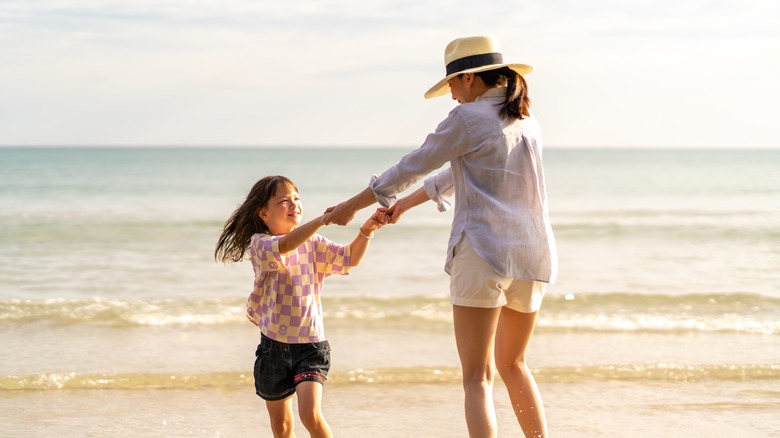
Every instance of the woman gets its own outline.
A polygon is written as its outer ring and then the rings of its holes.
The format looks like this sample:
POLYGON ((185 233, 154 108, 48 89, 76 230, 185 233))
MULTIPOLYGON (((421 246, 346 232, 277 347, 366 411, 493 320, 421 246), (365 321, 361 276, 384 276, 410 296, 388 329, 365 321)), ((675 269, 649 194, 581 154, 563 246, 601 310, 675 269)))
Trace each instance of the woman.
POLYGON ((492 393, 495 368, 505 383, 517 418, 526 436, 547 437, 547 429, 543 405, 533 377, 525 363, 525 356, 547 283, 554 282, 557 269, 557 257, 553 232, 549 221, 542 158, 542 140, 539 126, 531 111, 524 75, 533 70, 529 65, 504 63, 499 44, 496 38, 480 36, 455 39, 445 49, 446 76, 424 94, 427 99, 449 93, 459 104, 417 150, 406 155, 394 166, 371 180, 369 187, 348 200, 328 210, 325 222, 344 225, 352 219, 357 211, 379 201, 394 223, 408 210, 429 200, 436 202, 441 212, 449 207, 448 197, 457 196, 445 270, 451 276, 450 287, 455 336, 463 374, 466 420, 471 437, 491 437, 497 435, 492 393), (396 202, 395 196, 449 161, 450 167, 438 174, 427 178, 421 188, 396 202))

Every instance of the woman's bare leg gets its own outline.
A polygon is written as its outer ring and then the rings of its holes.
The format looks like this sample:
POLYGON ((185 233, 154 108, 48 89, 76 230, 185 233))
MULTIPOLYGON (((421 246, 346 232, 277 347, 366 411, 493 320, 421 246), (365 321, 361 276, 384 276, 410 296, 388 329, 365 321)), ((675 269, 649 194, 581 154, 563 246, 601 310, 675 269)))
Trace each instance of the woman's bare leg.
POLYGON ((497 432, 493 395, 494 370, 493 359, 495 336, 501 308, 480 308, 466 307, 453 305, 453 316, 457 348, 462 368, 463 384, 465 395, 465 414, 470 438, 486 438, 495 437, 497 432))
POLYGON ((293 397, 292 395, 284 399, 273 401, 266 401, 266 406, 269 414, 272 431, 274 438, 295 438, 294 432, 293 403, 293 397))
POLYGON ((538 312, 530 313, 522 313, 507 308, 503 308, 500 316, 496 335, 495 358, 497 370, 506 386, 512 403, 515 414, 526 437, 541 438, 547 438, 547 427, 544 409, 541 397, 535 381, 525 362, 525 353, 533 332, 538 312))
POLYGON ((320 382, 306 381, 297 385, 296 390, 298 401, 298 409, 301 420, 312 438, 331 438, 332 434, 331 430, 322 413, 321 407, 322 393, 323 386, 320 382))

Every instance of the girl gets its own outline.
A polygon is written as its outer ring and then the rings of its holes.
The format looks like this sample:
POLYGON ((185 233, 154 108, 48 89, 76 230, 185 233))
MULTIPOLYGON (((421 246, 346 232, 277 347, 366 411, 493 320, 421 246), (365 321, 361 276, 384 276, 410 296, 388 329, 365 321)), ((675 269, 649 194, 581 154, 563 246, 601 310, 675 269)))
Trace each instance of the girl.
POLYGON ((282 176, 267 176, 256 183, 245 200, 227 221, 216 247, 215 259, 225 262, 237 262, 242 260, 248 248, 255 275, 254 289, 248 300, 246 316, 261 329, 261 341, 257 349, 254 371, 256 392, 266 403, 274 437, 293 437, 293 394, 297 394, 299 417, 312 437, 331 437, 332 433, 321 411, 322 388, 330 367, 330 346, 325 337, 320 295, 324 278, 333 274, 349 274, 350 268, 359 264, 375 231, 387 222, 388 216, 378 211, 360 227, 359 234, 349 246, 343 246, 314 233, 324 225, 324 214, 300 226, 302 211, 298 190, 292 181, 282 176))
POLYGON ((557 272, 557 251, 548 212, 547 197, 542 160, 542 137, 539 125, 531 110, 524 76, 533 70, 529 65, 504 63, 499 41, 495 37, 477 36, 455 39, 445 49, 446 76, 424 94, 427 99, 448 94, 459 103, 419 148, 403 157, 397 164, 371 180, 369 187, 330 210, 325 222, 344 225, 361 209, 379 200, 392 216, 390 222, 395 223, 406 211, 429 200, 436 202, 440 210, 448 209, 450 196, 457 196, 445 268, 450 275, 450 291, 456 344, 462 366, 466 421, 470 437, 495 437, 496 427, 492 388, 496 368, 506 386, 516 415, 526 437, 543 438, 547 436, 547 426, 541 397, 525 359, 547 283, 554 282, 557 272), (396 195, 447 162, 451 167, 426 179, 423 187, 396 202, 396 195))

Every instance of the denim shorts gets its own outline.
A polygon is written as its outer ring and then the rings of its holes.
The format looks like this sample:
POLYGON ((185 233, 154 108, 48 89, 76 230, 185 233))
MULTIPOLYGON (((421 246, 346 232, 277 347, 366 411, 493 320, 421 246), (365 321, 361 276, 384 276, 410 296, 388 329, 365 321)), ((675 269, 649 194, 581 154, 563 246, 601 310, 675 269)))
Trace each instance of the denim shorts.
POLYGON ((255 388, 257 395, 266 400, 271 401, 284 399, 293 394, 297 385, 302 382, 311 381, 324 384, 330 367, 331 348, 327 340, 316 343, 294 344, 282 343, 261 335, 261 341, 257 348, 254 369, 255 388))

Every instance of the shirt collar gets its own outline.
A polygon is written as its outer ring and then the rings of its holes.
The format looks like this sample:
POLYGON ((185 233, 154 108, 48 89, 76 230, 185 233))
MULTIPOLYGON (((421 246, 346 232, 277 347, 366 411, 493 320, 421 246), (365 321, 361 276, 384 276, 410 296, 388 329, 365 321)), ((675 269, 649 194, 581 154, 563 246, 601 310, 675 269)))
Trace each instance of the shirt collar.
POLYGON ((497 87, 491 88, 485 92, 474 100, 475 103, 483 99, 495 98, 500 97, 504 97, 506 92, 506 87, 501 86, 497 87))

